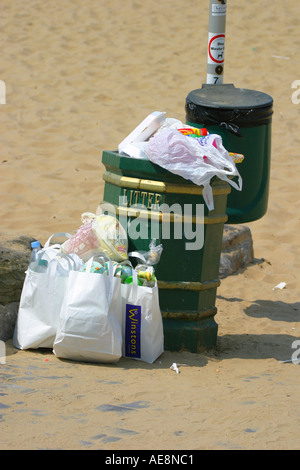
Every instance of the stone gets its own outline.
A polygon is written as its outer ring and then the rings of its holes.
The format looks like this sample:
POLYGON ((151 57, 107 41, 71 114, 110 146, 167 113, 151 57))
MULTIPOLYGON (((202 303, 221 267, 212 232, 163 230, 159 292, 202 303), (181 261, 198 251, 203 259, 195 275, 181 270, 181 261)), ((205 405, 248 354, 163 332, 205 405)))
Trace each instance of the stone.
POLYGON ((35 239, 30 237, 22 236, 13 239, 9 239, 1 235, 0 240, 0 304, 5 305, 19 300, 25 276, 25 272, 27 268, 31 251, 31 243, 35 239))
POLYGON ((7 341, 13 337, 14 329, 17 317, 19 305, 19 302, 13 302, 6 305, 0 305, 0 341, 7 341))
POLYGON ((221 256, 220 261, 219 277, 224 278, 232 274, 245 267, 254 260, 253 242, 251 232, 248 226, 240 225, 224 225, 221 256))
POLYGON ((0 341, 6 341, 12 337, 17 316, 20 297, 31 251, 31 242, 36 239, 24 236, 13 238, 8 235, 1 234, 0 239, 0 341))

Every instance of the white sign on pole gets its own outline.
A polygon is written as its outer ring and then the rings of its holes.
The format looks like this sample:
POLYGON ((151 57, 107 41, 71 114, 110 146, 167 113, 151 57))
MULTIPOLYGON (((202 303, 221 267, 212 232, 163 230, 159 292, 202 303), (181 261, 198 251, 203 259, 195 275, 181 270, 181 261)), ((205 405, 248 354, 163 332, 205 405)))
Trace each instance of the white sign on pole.
POLYGON ((207 64, 207 75, 206 84, 222 84, 223 82, 224 63, 225 47, 225 34, 226 12, 226 0, 210 0, 209 23, 208 43, 207 64))

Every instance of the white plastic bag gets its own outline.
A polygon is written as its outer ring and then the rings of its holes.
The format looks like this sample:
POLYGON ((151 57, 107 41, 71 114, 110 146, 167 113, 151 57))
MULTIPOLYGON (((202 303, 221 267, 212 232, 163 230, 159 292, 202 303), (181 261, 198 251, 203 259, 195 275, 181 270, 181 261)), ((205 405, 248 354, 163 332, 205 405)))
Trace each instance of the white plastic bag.
POLYGON ((158 286, 156 281, 154 287, 146 287, 137 285, 137 275, 136 270, 133 270, 133 284, 121 284, 121 290, 123 306, 123 356, 149 363, 153 363, 164 351, 164 343, 163 324, 159 301, 158 286))
POLYGON ((122 355, 122 307, 120 285, 120 279, 114 276, 113 264, 110 260, 109 274, 90 272, 94 259, 93 257, 89 260, 85 271, 70 273, 69 282, 60 313, 60 322, 52 351, 60 358, 90 362, 113 363, 118 361, 122 355))
POLYGON ((205 142, 201 138, 201 144, 195 139, 182 135, 177 129, 167 128, 156 133, 149 141, 144 150, 150 161, 166 169, 171 172, 191 181, 195 184, 203 186, 203 197, 210 211, 214 206, 210 181, 215 176, 226 181, 236 189, 241 191, 242 187, 242 180, 233 160, 223 146, 221 137, 217 135, 209 135, 205 142), (238 176, 238 184, 228 177, 238 176))
POLYGON ((179 128, 191 127, 184 124, 180 121, 174 118, 166 118, 166 113, 162 113, 157 111, 152 113, 128 136, 119 144, 118 149, 119 153, 137 159, 141 159, 148 160, 148 157, 145 151, 150 137, 157 133, 161 132, 166 129, 181 129, 179 128))
POLYGON ((152 239, 149 245, 149 251, 135 251, 128 253, 128 258, 134 258, 138 259, 138 261, 146 265, 151 266, 158 264, 163 250, 163 246, 162 244, 156 245, 156 239, 152 239))
POLYGON ((72 236, 68 234, 61 233, 52 235, 46 243, 44 249, 40 250, 39 254, 39 258, 47 259, 48 263, 48 268, 46 273, 35 272, 29 266, 26 274, 21 295, 18 313, 13 338, 13 344, 20 349, 52 348, 57 329, 59 322, 59 315, 61 306, 68 282, 69 272, 74 269, 79 269, 82 262, 79 258, 73 256, 63 255, 60 252, 60 244, 50 246, 51 238, 58 235, 72 236))

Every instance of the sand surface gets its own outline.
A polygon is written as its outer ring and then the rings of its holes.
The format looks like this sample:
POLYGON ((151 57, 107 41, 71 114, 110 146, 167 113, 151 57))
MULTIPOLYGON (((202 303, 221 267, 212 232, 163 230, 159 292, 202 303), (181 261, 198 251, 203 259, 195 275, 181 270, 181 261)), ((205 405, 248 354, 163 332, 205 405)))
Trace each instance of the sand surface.
MULTIPOLYGON (((217 349, 208 353, 166 352, 152 366, 123 358, 114 366, 84 364, 59 360, 49 351, 17 351, 9 340, 6 345, 6 364, 0 365, 1 387, 1 449, 104 449, 108 450, 161 449, 300 449, 300 365, 279 362, 290 358, 300 345, 300 308, 299 190, 300 184, 299 129, 300 103, 292 102, 293 82, 300 79, 299 4, 291 0, 266 2, 228 0, 227 13, 224 82, 270 94, 274 100, 271 182, 268 213, 261 219, 248 224, 253 236, 255 262, 245 270, 222 280, 217 299, 219 333, 217 349), (179 375, 169 368, 173 362, 182 364, 179 375), (287 283, 284 290, 272 290, 281 280, 287 283)), ((153 110, 165 111, 169 117, 185 120, 184 104, 187 94, 205 83, 209 1, 197 4, 178 0, 109 2, 68 0, 46 2, 41 0, 2 0, 1 5, 1 47, 0 79, 6 82, 6 105, 1 105, 0 212, 1 232, 38 237, 43 244, 53 232, 77 230, 82 212, 94 212, 102 198, 104 168, 101 162, 102 151, 116 149, 120 141, 153 110)))

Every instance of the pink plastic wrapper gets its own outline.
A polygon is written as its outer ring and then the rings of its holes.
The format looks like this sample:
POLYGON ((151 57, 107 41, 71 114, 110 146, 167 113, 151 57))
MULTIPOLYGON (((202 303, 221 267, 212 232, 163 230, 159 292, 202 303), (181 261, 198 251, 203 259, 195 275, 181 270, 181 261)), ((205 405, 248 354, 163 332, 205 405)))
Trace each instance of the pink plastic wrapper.
POLYGON ((115 217, 107 215, 101 215, 97 216, 91 213, 84 213, 82 216, 82 224, 75 234, 62 245, 62 251, 69 254, 74 253, 79 256, 82 260, 86 261, 97 252, 105 253, 112 261, 122 261, 127 259, 127 235, 125 230, 115 217))
POLYGON ((66 241, 63 245, 63 251, 69 254, 74 253, 78 255, 79 257, 84 258, 92 256, 95 250, 97 250, 99 244, 98 239, 92 228, 92 221, 81 226, 73 237, 66 241))

